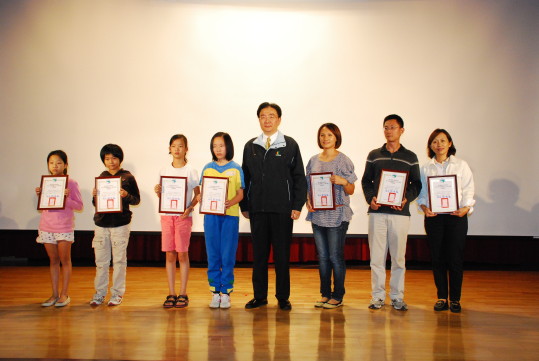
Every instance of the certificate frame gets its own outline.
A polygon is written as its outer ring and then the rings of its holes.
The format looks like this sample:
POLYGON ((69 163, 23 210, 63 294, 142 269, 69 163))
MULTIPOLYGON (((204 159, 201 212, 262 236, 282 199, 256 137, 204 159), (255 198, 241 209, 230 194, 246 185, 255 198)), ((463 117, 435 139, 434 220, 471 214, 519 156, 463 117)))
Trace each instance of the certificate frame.
POLYGON ((184 214, 187 207, 187 201, 188 181, 187 177, 162 176, 160 177, 161 193, 159 200, 159 207, 158 209, 159 213, 180 214, 184 214))
POLYGON ((443 175, 441 176, 431 176, 427 177, 429 204, 432 212, 436 214, 448 214, 457 210, 459 206, 458 192, 457 175, 443 175))
POLYGON ((203 214, 224 215, 226 214, 226 210, 225 203, 227 199, 229 178, 225 177, 203 176, 202 181, 201 199, 199 213, 203 214))
POLYGON ((95 200, 96 213, 121 213, 123 209, 122 199, 120 194, 121 188, 121 176, 114 176, 110 177, 95 177, 95 186, 97 193, 95 200))
POLYGON ((377 199, 376 203, 382 205, 401 207, 408 183, 409 172, 405 171, 399 171, 384 169, 382 169, 380 179, 377 195, 377 199))
POLYGON ((68 175, 43 175, 41 178, 40 187, 41 191, 38 200, 37 210, 61 210, 65 209, 65 193, 68 183, 68 175))
POLYGON ((335 199, 335 188, 333 183, 331 183, 330 178, 333 174, 332 172, 322 172, 318 173, 310 173, 310 195, 311 205, 314 211, 329 210, 336 210, 335 199))

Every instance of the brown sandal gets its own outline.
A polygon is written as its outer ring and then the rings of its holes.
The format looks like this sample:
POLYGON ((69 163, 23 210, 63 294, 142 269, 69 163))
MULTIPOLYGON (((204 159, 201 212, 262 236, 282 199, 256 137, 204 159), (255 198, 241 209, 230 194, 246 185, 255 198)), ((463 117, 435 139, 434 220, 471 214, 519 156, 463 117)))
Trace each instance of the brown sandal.
POLYGON ((168 295, 166 298, 166 299, 163 304, 163 307, 166 308, 172 308, 176 306, 177 301, 177 297, 174 295, 168 295))
POLYGON ((175 306, 177 308, 183 308, 187 307, 189 303, 189 299, 187 295, 178 295, 177 300, 175 306))

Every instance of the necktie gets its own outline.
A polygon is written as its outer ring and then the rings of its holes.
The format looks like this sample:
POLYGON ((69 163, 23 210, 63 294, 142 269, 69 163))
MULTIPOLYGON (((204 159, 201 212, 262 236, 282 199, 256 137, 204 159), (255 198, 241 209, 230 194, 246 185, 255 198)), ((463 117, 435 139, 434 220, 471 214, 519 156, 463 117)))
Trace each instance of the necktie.
POLYGON ((266 150, 270 148, 271 143, 270 141, 270 137, 268 137, 266 141, 266 142, 265 146, 266 150))

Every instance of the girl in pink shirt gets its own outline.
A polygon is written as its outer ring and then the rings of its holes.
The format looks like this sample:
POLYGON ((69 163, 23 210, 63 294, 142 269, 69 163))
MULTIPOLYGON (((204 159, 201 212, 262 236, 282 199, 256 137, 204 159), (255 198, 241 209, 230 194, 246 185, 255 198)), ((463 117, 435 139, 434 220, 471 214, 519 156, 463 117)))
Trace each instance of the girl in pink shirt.
MULTIPOLYGON (((41 304, 44 307, 54 306, 61 307, 68 305, 70 301, 68 294, 68 288, 72 270, 71 257, 71 246, 74 241, 74 210, 80 211, 83 207, 83 203, 77 182, 69 177, 65 195, 65 208, 60 210, 42 210, 39 228, 39 235, 35 241, 44 245, 50 260, 50 274, 52 286, 52 296, 41 304), (62 265, 63 280, 61 292, 59 292, 60 262, 62 265)), ((48 170, 51 175, 67 175, 68 162, 66 153, 61 150, 56 150, 49 153, 47 158, 48 170)), ((39 198, 41 193, 41 188, 37 187, 35 190, 39 198)))

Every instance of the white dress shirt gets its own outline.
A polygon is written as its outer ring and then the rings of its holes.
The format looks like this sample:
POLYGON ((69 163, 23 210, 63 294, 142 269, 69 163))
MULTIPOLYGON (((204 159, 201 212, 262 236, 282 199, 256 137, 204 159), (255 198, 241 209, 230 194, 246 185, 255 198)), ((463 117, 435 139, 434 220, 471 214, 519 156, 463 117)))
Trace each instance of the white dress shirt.
POLYGON ((421 205, 424 205, 430 208, 428 193, 427 177, 431 176, 448 175, 457 175, 457 193, 458 191, 459 208, 466 207, 470 207, 468 214, 469 216, 473 211, 473 205, 475 204, 474 195, 474 182, 471 170, 466 161, 463 160, 452 155, 447 160, 442 163, 438 163, 434 156, 420 168, 422 187, 420 194, 417 200, 417 204, 422 212, 421 205))

